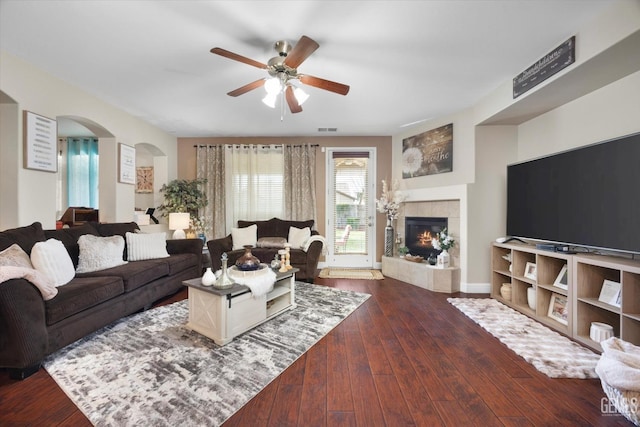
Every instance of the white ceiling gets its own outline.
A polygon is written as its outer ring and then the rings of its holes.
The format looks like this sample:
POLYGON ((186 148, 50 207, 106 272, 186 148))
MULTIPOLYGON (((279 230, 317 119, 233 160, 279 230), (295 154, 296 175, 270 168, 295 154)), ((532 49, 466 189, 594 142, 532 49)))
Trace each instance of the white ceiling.
POLYGON ((583 28, 613 1, 601 0, 329 1, 158 1, 0 0, 0 48, 5 50, 127 112, 180 137, 195 136, 303 136, 328 135, 317 128, 337 127, 337 135, 393 135, 402 131, 404 125, 466 109, 583 28), (225 93, 265 76, 266 71, 209 53, 211 48, 220 47, 264 63, 276 53, 272 44, 282 39, 295 43, 303 34, 317 41, 321 47, 298 68, 300 72, 351 85, 349 95, 343 96, 306 86, 310 97, 299 114, 286 114, 281 122, 279 109, 271 110, 260 101, 264 94, 262 87, 234 99, 225 93))

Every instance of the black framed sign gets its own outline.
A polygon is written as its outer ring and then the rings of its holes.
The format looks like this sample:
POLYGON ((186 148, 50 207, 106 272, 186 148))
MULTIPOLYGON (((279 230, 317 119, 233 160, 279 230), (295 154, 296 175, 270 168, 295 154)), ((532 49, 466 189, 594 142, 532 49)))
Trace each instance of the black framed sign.
POLYGON ((553 50, 517 76, 513 80, 513 97, 514 99, 536 86, 571 64, 575 62, 575 36, 572 37, 553 50))

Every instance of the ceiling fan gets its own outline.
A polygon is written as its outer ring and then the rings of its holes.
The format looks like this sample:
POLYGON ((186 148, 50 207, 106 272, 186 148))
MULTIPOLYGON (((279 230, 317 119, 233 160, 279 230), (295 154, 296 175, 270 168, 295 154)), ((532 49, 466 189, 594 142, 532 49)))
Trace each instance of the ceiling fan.
POLYGON ((310 38, 303 35, 295 46, 286 41, 277 41, 273 48, 278 52, 278 56, 272 58, 265 64, 218 47, 211 49, 212 53, 262 69, 266 69, 271 78, 262 78, 229 92, 229 96, 236 97, 255 89, 264 86, 267 91, 267 96, 262 101, 273 108, 278 95, 282 93, 292 113, 298 113, 302 111, 301 105, 308 96, 298 87, 291 84, 294 79, 303 84, 340 94, 345 95, 349 92, 350 86, 298 72, 297 68, 318 48, 319 44, 310 38))

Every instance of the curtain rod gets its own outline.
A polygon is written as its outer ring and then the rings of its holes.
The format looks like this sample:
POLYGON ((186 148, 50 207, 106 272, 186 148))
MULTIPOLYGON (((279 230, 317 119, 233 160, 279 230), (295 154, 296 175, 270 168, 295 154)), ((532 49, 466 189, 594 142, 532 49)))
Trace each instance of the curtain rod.
MULTIPOLYGON (((205 148, 203 147, 209 148, 221 146, 232 147, 236 147, 241 146, 245 148, 252 148, 260 146, 269 147, 273 146, 279 148, 285 146, 284 144, 277 144, 273 145, 269 144, 214 144, 212 145, 194 145, 193 148, 205 148)), ((307 145, 311 147, 319 147, 319 144, 298 144, 290 145, 286 144, 287 146, 298 147, 306 146, 307 145)))

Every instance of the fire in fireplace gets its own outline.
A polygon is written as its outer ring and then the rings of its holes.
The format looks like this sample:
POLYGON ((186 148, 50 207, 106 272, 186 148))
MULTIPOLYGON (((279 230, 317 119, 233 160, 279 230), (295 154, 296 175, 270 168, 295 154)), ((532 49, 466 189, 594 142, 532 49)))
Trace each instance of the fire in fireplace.
POLYGON ((432 255, 436 256, 441 252, 433 248, 431 241, 441 231, 448 226, 448 218, 434 217, 405 217, 405 246, 408 248, 411 255, 418 255, 427 258, 432 255))

